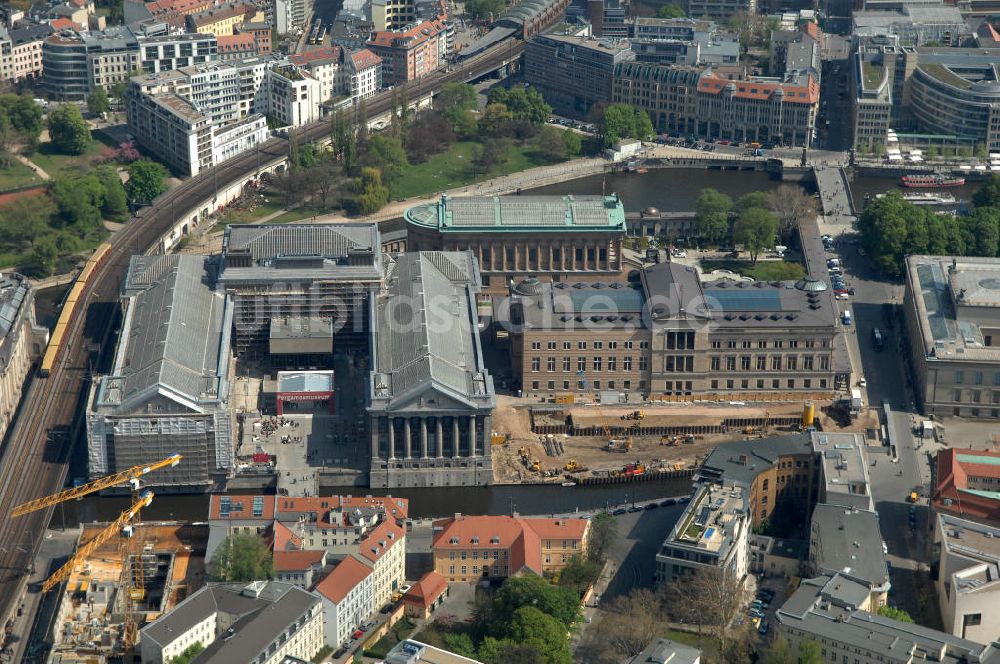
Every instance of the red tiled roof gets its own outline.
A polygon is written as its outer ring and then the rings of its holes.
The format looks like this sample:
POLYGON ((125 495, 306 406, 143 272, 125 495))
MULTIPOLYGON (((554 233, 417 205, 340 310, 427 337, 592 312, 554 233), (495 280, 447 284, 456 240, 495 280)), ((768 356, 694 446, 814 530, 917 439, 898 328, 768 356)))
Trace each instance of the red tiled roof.
POLYGON ((273 521, 275 514, 275 496, 263 496, 263 505, 262 516, 252 516, 253 495, 224 495, 212 494, 210 498, 209 520, 227 518, 220 515, 220 509, 223 497, 229 498, 230 507, 228 519, 237 520, 260 520, 273 521))
POLYGON ((387 518, 366 535, 359 545, 359 554, 373 563, 379 559, 396 544, 405 538, 405 527, 397 525, 395 521, 387 518))
POLYGON ((403 46, 409 48, 419 44, 440 33, 443 28, 437 21, 424 21, 407 31, 382 31, 374 32, 367 44, 386 48, 399 47, 394 41, 398 40, 410 40, 403 46))
POLYGON ((289 56, 289 59, 295 64, 301 66, 307 65, 313 62, 321 61, 338 60, 341 53, 341 48, 335 45, 333 46, 320 48, 289 56))
POLYGON ((426 574, 408 590, 403 599, 404 603, 414 604, 426 608, 430 606, 446 591, 448 586, 447 581, 443 576, 432 570, 426 574))
POLYGON ((249 51, 253 51, 256 49, 254 36, 251 34, 236 34, 232 35, 225 35, 217 37, 218 51, 222 53, 249 51))
POLYGON ((58 18, 50 21, 50 25, 53 30, 76 29, 80 27, 75 23, 67 18, 58 18))
POLYGON ((587 519, 579 519, 529 518, 522 521, 542 539, 552 539, 583 540, 590 523, 587 519))
POLYGON ((808 21, 801 24, 800 29, 803 33, 807 34, 821 44, 823 34, 817 23, 810 21, 808 21))
POLYGON ((995 459, 1000 458, 1000 453, 966 449, 947 449, 938 453, 936 460, 936 473, 937 481, 932 498, 933 507, 938 510, 975 519, 1000 522, 1000 500, 968 492, 968 476, 1000 478, 1000 466, 992 463, 979 463, 958 460, 958 455, 995 459))
POLYGON ((722 94, 731 83, 735 88, 734 97, 741 99, 769 100, 778 89, 783 90, 785 103, 808 104, 816 104, 819 100, 819 87, 815 80, 812 76, 808 76, 808 82, 806 86, 766 81, 740 80, 734 80, 712 76, 702 76, 698 84, 698 92, 706 94, 722 94))
POLYGON ((271 543, 271 548, 274 553, 281 551, 291 551, 300 550, 302 546, 302 539, 281 522, 275 521, 272 525, 270 533, 271 543))
POLYGON ((382 60, 381 58, 369 49, 363 49, 351 53, 350 56, 354 66, 358 70, 360 70, 379 65, 382 60))
POLYGON ((326 550, 298 550, 294 551, 275 551, 273 558, 273 564, 274 570, 279 572, 300 571, 308 570, 310 567, 322 565, 326 555, 326 550))
POLYGON ((315 590, 337 604, 344 599, 349 592, 372 573, 372 568, 351 555, 343 560, 316 586, 315 590))

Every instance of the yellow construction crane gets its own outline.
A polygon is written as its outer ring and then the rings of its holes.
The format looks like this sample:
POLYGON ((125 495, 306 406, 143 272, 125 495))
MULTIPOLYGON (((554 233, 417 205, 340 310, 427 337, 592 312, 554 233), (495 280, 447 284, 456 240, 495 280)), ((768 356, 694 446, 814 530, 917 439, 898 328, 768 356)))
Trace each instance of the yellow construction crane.
POLYGON ((66 501, 77 498, 117 485, 127 483, 131 484, 133 492, 139 489, 139 478, 153 471, 167 467, 176 466, 183 458, 181 454, 175 454, 167 458, 152 464, 136 466, 122 471, 58 493, 21 504, 14 508, 11 515, 15 517, 39 510, 66 501))
POLYGON ((132 505, 122 512, 120 516, 92 539, 79 547, 72 558, 42 584, 42 592, 47 592, 70 576, 78 562, 84 560, 100 546, 119 533, 127 537, 132 536, 132 527, 130 523, 137 513, 152 502, 154 495, 152 491, 144 490, 139 495, 132 505))

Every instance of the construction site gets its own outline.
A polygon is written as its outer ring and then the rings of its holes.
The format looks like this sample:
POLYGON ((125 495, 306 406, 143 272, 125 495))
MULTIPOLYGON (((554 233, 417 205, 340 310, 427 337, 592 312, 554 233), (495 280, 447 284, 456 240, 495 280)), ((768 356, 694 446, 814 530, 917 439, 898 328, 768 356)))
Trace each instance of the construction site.
MULTIPOLYGON (((137 524, 130 538, 113 537, 78 561, 69 575, 53 621, 51 661, 67 664, 74 663, 102 664, 121 660, 137 642, 137 629, 171 609, 204 583, 205 567, 204 553, 208 535, 208 526, 169 524, 137 524)), ((92 541, 106 529, 102 524, 83 527, 80 543, 92 541)))
POLYGON ((499 397, 493 418, 494 429, 493 464, 496 483, 597 483, 632 480, 664 473, 691 473, 717 444, 731 441, 799 431, 811 425, 826 431, 865 431, 878 426, 875 411, 864 411, 844 427, 828 415, 829 404, 820 402, 753 403, 717 402, 601 406, 597 404, 562 404, 528 405, 511 398, 499 397))

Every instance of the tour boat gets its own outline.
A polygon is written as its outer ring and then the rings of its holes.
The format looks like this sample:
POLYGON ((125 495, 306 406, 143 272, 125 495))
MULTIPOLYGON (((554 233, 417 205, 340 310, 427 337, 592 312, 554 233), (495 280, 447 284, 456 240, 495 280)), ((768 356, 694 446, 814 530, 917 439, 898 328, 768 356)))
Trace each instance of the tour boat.
MULTIPOLYGON (((957 201, 954 195, 946 192, 941 193, 925 192, 908 192, 903 194, 903 199, 916 205, 926 205, 930 206, 945 205, 954 205, 957 201)), ((884 198, 887 194, 877 194, 876 198, 884 198)))
POLYGON ((956 176, 946 176, 938 174, 932 174, 930 175, 904 175, 901 179, 901 186, 911 188, 931 188, 956 187, 964 185, 966 181, 964 177, 956 176))

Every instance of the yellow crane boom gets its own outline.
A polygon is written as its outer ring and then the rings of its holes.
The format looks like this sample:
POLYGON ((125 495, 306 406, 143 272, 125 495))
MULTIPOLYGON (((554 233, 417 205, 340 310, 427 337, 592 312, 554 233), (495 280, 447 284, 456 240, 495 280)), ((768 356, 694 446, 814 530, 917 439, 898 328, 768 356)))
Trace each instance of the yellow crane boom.
POLYGON ((129 528, 129 523, 142 508, 147 506, 151 503, 154 496, 153 491, 145 490, 139 496, 132 505, 122 512, 118 518, 88 542, 79 547, 71 559, 45 581, 42 586, 42 592, 47 592, 60 583, 66 580, 72 573, 77 563, 83 560, 99 547, 120 532, 129 528))
POLYGON ((175 454, 152 464, 135 466, 125 470, 61 492, 24 503, 14 508, 11 515, 15 517, 46 508, 59 503, 84 496, 113 486, 129 482, 151 472, 168 466, 172 467, 177 465, 183 457, 179 454, 175 454))

